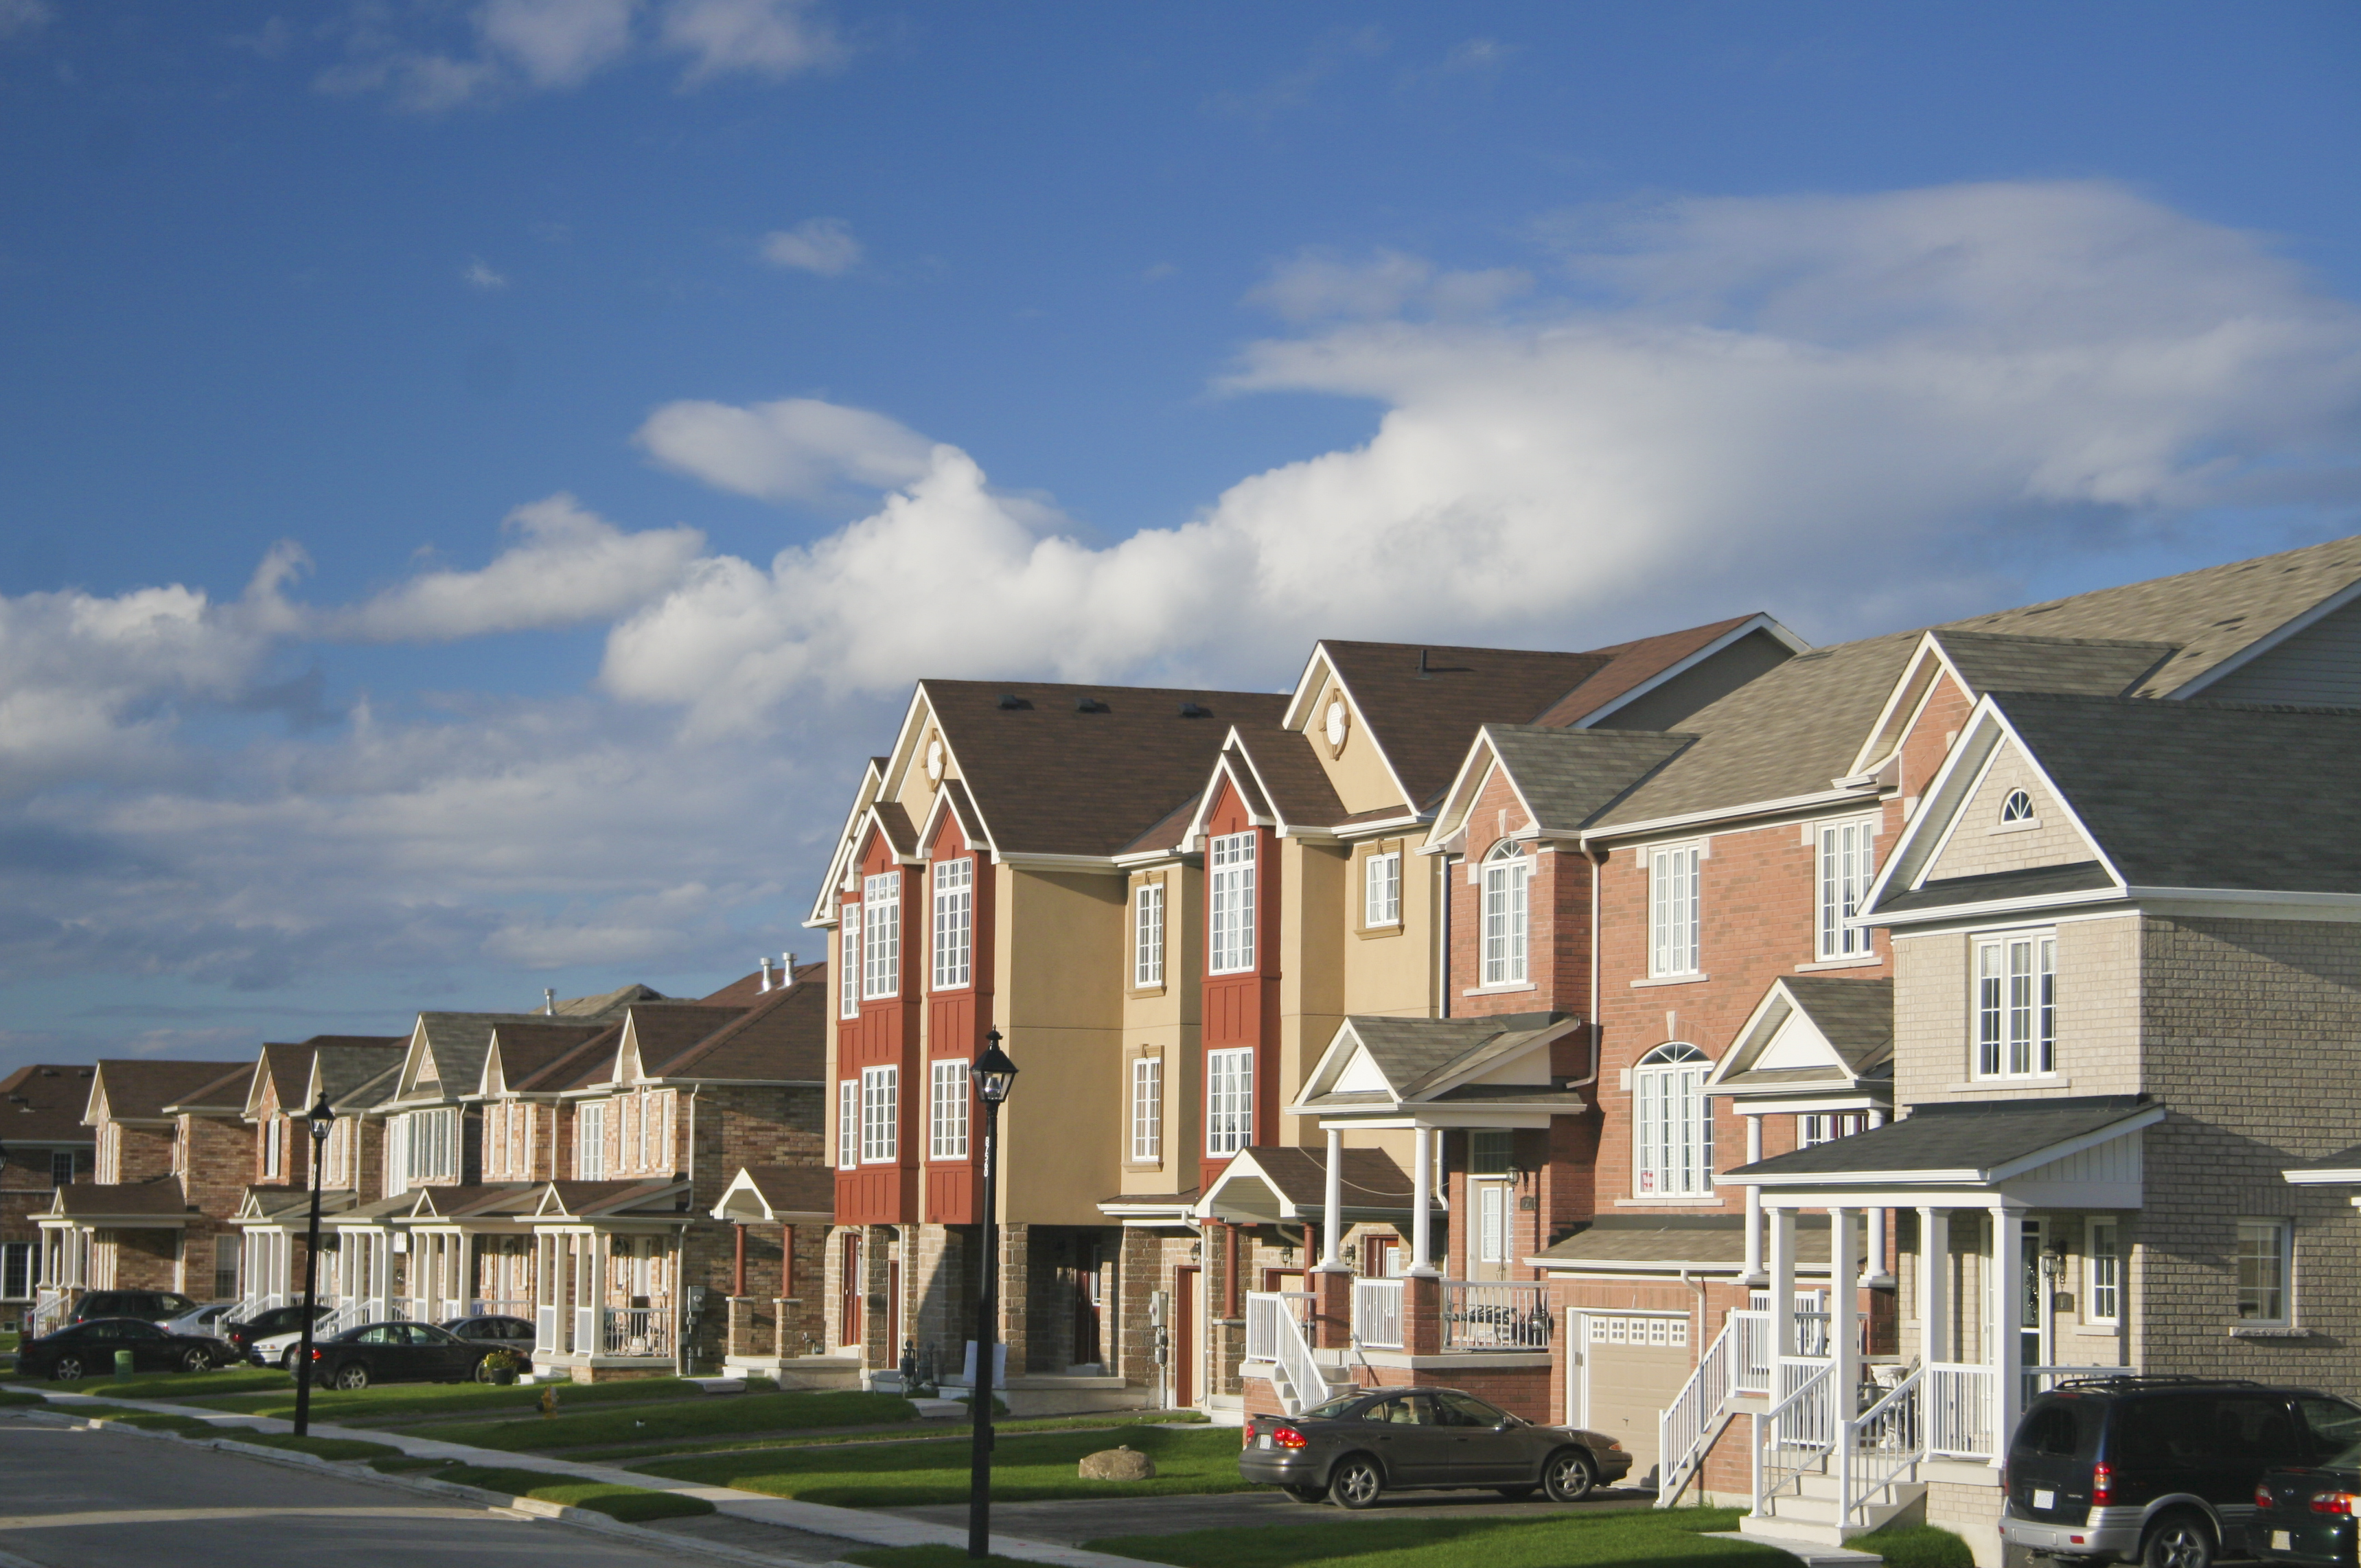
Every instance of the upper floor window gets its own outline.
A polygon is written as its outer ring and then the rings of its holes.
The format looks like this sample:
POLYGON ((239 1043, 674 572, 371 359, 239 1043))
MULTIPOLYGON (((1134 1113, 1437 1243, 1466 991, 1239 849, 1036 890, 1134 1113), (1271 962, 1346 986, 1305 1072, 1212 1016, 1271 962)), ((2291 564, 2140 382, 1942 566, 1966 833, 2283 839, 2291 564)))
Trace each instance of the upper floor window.
POLYGON ((1820 824, 1817 832, 1818 910, 1817 956, 1821 961, 1864 955, 1872 951, 1869 930, 1845 924, 1859 913, 1860 904, 1874 875, 1875 818, 1862 817, 1841 822, 1820 824))
POLYGON ((858 1017, 861 993, 862 919, 860 904, 849 902, 842 905, 840 928, 840 1016, 847 1019, 858 1017))
POLYGON ((969 1157, 969 1117, 971 1085, 967 1060, 936 1060, 930 1066, 929 1158, 935 1160, 962 1160, 969 1157))
POLYGON ((267 1180, 276 1180, 283 1175, 284 1143, 284 1121, 276 1114, 265 1115, 262 1124, 263 1177, 267 1180))
POLYGON ((891 1066, 863 1068, 861 1077, 861 1160, 862 1164, 893 1162, 898 1157, 898 1068, 891 1066))
POLYGON ((71 1184, 74 1175, 75 1157, 71 1151, 54 1151, 50 1157, 50 1170, 52 1186, 60 1187, 71 1184))
POLYGON ((1251 971, 1256 966, 1256 833, 1250 831, 1217 836, 1210 841, 1207 867, 1209 911, 1209 972, 1215 974, 1251 971))
POLYGON ((1401 855, 1400 850, 1370 854, 1365 861, 1364 926, 1370 927, 1390 927, 1401 923, 1400 894, 1401 855))
POLYGON ((2236 1280, 2237 1289, 2237 1316, 2242 1321, 2253 1326, 2283 1326, 2291 1321, 2291 1225, 2284 1219, 2240 1220, 2237 1223, 2236 1280))
POLYGON ((1162 1095, 1162 1062, 1159 1057, 1136 1057, 1131 1065, 1129 1157, 1133 1163, 1155 1163, 1161 1159, 1162 1095))
POLYGON ((1797 1117, 1797 1147, 1808 1147, 1866 1131, 1866 1113, 1861 1112, 1804 1113, 1797 1117))
POLYGON ((899 898, 901 877, 897 871, 865 877, 863 888, 863 974, 862 995, 865 999, 891 997, 897 993, 899 956, 899 898))
POLYGON ((608 1107, 605 1102, 589 1102, 580 1105, 576 1117, 576 1173, 578 1179, 605 1179, 607 1173, 607 1136, 608 1107))
POLYGON ((1488 986, 1521 984, 1528 981, 1529 883, 1532 863, 1517 846, 1504 842, 1496 848, 1481 869, 1481 985, 1488 986))
POLYGON ((934 862, 933 872, 932 987, 938 991, 965 987, 971 983, 972 938, 973 860, 964 857, 934 862))
POLYGON ((1135 890, 1133 903, 1134 989, 1152 989, 1161 987, 1164 982, 1165 944, 1165 884, 1161 882, 1144 883, 1135 890))
POLYGON ((355 1153, 359 1136, 359 1121, 355 1115, 340 1115, 333 1124, 324 1152, 323 1187, 339 1189, 354 1185, 355 1153))
POLYGON ((96 1164, 95 1179, 102 1184, 118 1183, 121 1179, 121 1129, 119 1124, 108 1120, 100 1125, 96 1145, 96 1164))
POLYGON ((458 1175, 458 1112, 455 1106, 401 1113, 392 1119, 388 1139, 389 1189, 397 1193, 426 1181, 452 1179, 458 1175))
POLYGON ((1709 1195, 1712 1190, 1712 1131, 1710 1103, 1702 1091, 1711 1064, 1703 1052, 1692 1044, 1677 1042, 1661 1046, 1645 1056, 1634 1069, 1633 1079, 1639 1135, 1637 1180, 1638 1195, 1677 1197, 1709 1195))
POLYGON ((2083 1321, 2095 1324, 2113 1324, 2121 1321, 2121 1264, 2116 1221, 2094 1220, 2089 1222, 2086 1250, 2087 1289, 2088 1302, 2083 1321))
POLYGON ((1700 929, 1698 880, 1703 846, 1690 844, 1655 847, 1648 851, 1652 977, 1697 974, 1700 962, 1700 929))
POLYGON ((2010 790, 2003 803, 1998 819, 2003 825, 2031 822, 2037 820, 2034 804, 2027 791, 2021 788, 2010 790))
POLYGON ((1206 1149, 1210 1156, 1228 1156, 1251 1146, 1253 1134, 1254 1052, 1250 1047, 1211 1051, 1206 1058, 1207 1129, 1206 1149))
POLYGON ((840 1168, 851 1169, 859 1164, 860 1084, 857 1079, 847 1078, 840 1081, 838 1113, 838 1164, 840 1168))
POLYGON ((1979 1077, 2041 1076, 2055 1072, 2056 1028, 2056 933, 2025 932, 1978 940, 1974 946, 1976 1059, 1979 1077))

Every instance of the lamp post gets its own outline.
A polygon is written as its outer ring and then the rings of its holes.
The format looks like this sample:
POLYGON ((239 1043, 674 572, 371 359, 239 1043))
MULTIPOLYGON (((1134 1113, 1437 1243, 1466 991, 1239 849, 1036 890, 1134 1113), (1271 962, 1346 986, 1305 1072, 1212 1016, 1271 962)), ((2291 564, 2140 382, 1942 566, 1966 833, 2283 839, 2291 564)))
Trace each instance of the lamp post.
POLYGON ((315 1295, 320 1236, 322 1166, 324 1148, 335 1123, 335 1114, 324 1092, 307 1115, 313 1145, 307 1244, 304 1271, 304 1310, 296 1368, 296 1399, 292 1428, 296 1436, 307 1436, 315 1315, 315 1295))
POLYGON ((1003 1036, 997 1029, 987 1032, 987 1049, 972 1067, 972 1079, 983 1103, 983 1269, 979 1295, 975 1372, 972 1386, 972 1442, 969 1557, 981 1562, 989 1555, 989 1494, 993 1437, 993 1393, 999 1274, 996 1246, 996 1137, 998 1111, 1010 1091, 1018 1069, 1000 1048, 1003 1036))

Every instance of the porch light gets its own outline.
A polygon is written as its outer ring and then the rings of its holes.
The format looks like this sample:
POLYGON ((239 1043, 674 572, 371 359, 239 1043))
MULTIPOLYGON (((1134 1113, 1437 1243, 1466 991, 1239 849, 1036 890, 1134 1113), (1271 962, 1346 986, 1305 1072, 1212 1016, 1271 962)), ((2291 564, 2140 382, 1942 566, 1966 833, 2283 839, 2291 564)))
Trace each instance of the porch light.
POLYGON ((315 1143, 324 1145, 331 1134, 335 1115, 324 1092, 307 1113, 310 1132, 315 1143))
POLYGON ((995 1029, 987 1033, 987 1049, 971 1069, 972 1078, 982 1099, 989 1104, 996 1106, 1005 1102, 1018 1069, 1001 1048, 1002 1035, 995 1029))
POLYGON ((2065 1264, 2065 1256, 2062 1250, 2053 1242, 2042 1250, 2039 1255, 2038 1267, 2043 1277, 2053 1281, 2062 1277, 2065 1264))

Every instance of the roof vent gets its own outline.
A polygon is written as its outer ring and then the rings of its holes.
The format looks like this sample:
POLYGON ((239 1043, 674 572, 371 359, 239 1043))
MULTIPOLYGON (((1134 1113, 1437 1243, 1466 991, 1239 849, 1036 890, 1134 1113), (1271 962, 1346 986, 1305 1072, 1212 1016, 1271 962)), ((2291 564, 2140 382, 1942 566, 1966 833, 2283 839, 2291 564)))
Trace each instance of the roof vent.
POLYGON ((1085 713, 1104 713, 1111 711, 1108 704, 1101 698, 1094 696, 1083 696, 1076 699, 1075 711, 1085 713))
POLYGON ((772 970, 770 959, 766 953, 760 958, 761 981, 761 991, 765 993, 772 990, 772 970))
POLYGON ((1210 709, 1200 704, 1190 701, 1183 701, 1179 706, 1179 716, 1184 718, 1201 718, 1210 716, 1210 709))
POLYGON ((796 967, 796 955, 791 949, 783 954, 782 986, 792 983, 793 972, 796 967))
POLYGON ((1027 700, 1012 693, 1005 693, 1000 698, 997 706, 1004 710, 1014 710, 1029 709, 1032 705, 1027 700))
POLYGON ((554 988, 544 988, 544 1014, 554 1016, 555 1013, 555 1000, 554 988))

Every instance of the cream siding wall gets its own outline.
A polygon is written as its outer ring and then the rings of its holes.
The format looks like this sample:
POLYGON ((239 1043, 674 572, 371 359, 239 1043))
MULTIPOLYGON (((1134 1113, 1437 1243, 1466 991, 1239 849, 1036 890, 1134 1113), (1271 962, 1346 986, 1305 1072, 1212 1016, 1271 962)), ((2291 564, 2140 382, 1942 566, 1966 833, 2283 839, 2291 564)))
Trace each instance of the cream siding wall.
POLYGON ((1942 879, 2081 862, 2098 856, 2013 742, 2003 743, 1928 874, 1929 879, 1942 879), (2009 793, 2015 788, 2024 788, 2033 800, 2039 826, 2032 828, 2000 826, 2000 811, 2009 793))
POLYGON ((1331 694, 1337 689, 1332 678, 1312 707, 1303 732, 1313 748, 1348 815, 1403 805, 1401 794, 1380 751, 1356 716, 1341 750, 1332 758, 1324 729, 1324 718, 1331 694))
POLYGON ((1195 1185, 1200 1134, 1196 1107, 1201 1095, 1200 1023, 1202 998, 1202 873, 1198 867, 1178 861, 1131 873, 1126 880, 1124 944, 1115 985, 1124 994, 1117 1158, 1122 1166, 1120 1192, 1167 1195, 1195 1185), (1162 1157, 1152 1165, 1131 1162, 1130 1063, 1145 1050, 1154 1050, 1162 1061, 1162 1157), (1136 951, 1130 901, 1139 887, 1156 881, 1164 885, 1164 986, 1141 992, 1132 986, 1136 951))
MULTIPOLYGON (((2068 920, 2058 927, 2058 1074, 2054 1081, 1974 1078, 1972 933, 1955 931, 1895 935, 1895 1097, 1897 1107, 1951 1101, 2135 1093, 2142 1089, 2139 1045, 2141 978, 2137 916, 2068 920)), ((1990 927, 1992 932, 2026 928, 2029 922, 1990 927)))
POLYGON ((1009 1051, 1023 1075, 1002 1113, 1003 1135, 1027 1157, 1003 1167, 1002 1215, 1033 1223, 1098 1225, 1105 1223, 1096 1205, 1121 1187, 1120 1146, 1108 1134, 1122 1119, 1123 973, 1126 879, 1118 875, 1045 872, 994 867, 1001 897, 995 948, 998 1011, 1009 1051))
POLYGON ((2205 688, 2200 699, 2340 706, 2361 706, 2361 601, 2334 612, 2205 688))

